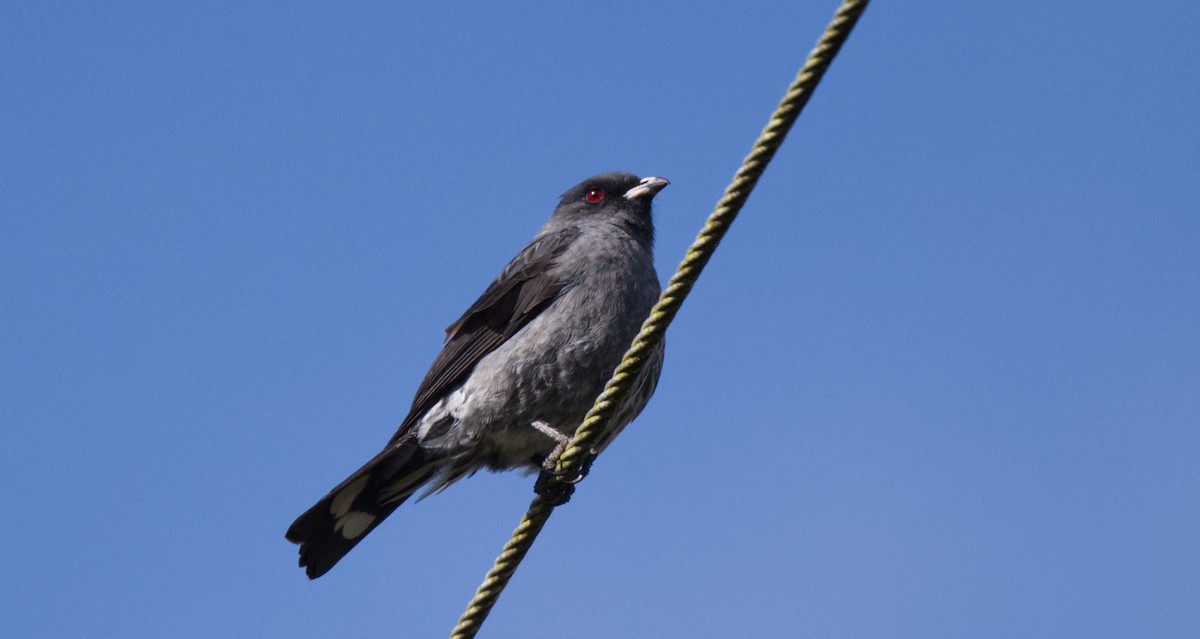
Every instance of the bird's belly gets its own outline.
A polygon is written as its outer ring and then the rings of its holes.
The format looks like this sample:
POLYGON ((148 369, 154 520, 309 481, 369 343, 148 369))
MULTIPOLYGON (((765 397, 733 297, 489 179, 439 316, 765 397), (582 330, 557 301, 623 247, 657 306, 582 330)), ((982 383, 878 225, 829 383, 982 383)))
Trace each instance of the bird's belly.
POLYGON ((418 430, 423 445, 439 448, 452 456, 469 455, 480 468, 504 469, 527 465, 534 467, 552 451, 558 442, 532 425, 537 420, 570 437, 603 387, 632 336, 631 331, 609 326, 598 333, 594 327, 555 320, 553 316, 542 315, 506 343, 482 359, 461 386, 432 408, 422 420, 418 430))

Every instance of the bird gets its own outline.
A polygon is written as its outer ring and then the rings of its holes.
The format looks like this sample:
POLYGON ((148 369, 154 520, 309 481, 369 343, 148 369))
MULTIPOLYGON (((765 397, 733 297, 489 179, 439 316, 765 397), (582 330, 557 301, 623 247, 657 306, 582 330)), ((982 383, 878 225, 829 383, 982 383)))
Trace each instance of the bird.
MULTIPOLYGON (((422 498, 482 469, 496 471, 520 469, 530 473, 550 468, 612 374, 658 298, 661 289, 653 258, 654 230, 650 203, 669 180, 613 171, 594 176, 565 191, 548 220, 459 319, 446 328, 443 347, 417 389, 408 414, 382 450, 296 519, 286 532, 286 539, 299 545, 299 563, 311 580, 321 577, 406 500, 423 488, 422 498)), ((662 342, 650 354, 630 393, 592 449, 598 453, 642 411, 656 388, 663 364, 662 342)))

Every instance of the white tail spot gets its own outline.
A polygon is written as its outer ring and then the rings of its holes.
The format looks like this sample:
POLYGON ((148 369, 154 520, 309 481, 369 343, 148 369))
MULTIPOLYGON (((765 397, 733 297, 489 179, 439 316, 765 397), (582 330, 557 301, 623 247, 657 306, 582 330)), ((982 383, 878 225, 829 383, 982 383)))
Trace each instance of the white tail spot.
POLYGON ((341 518, 348 512, 353 502, 365 487, 371 475, 364 475, 340 491, 331 502, 330 509, 331 514, 336 518, 341 518))
POLYGON ((374 515, 365 512, 355 511, 347 514, 343 517, 339 518, 335 526, 335 531, 339 531, 345 539, 354 539, 361 535, 376 519, 374 515))

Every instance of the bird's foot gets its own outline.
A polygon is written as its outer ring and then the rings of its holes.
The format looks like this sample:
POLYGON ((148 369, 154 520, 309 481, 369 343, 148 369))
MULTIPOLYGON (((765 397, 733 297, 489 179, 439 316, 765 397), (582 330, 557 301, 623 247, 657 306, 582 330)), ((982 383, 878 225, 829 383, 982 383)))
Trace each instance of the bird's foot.
MULTIPOLYGON (((571 441, 569 437, 542 420, 535 420, 531 424, 534 428, 556 442, 555 448, 551 452, 542 462, 542 467, 545 472, 556 474, 557 465, 563 453, 571 441)), ((562 479, 568 483, 577 483, 587 476, 593 461, 598 453, 595 449, 590 449, 589 453, 584 462, 578 475, 571 479, 562 479)))
POLYGON ((543 461, 541 472, 534 488, 536 493, 548 501, 555 507, 567 503, 574 490, 574 485, 587 476, 597 452, 593 449, 585 459, 578 474, 570 479, 557 472, 557 465, 563 453, 570 442, 570 438, 543 421, 535 420, 531 425, 537 430, 556 441, 555 447, 543 461))

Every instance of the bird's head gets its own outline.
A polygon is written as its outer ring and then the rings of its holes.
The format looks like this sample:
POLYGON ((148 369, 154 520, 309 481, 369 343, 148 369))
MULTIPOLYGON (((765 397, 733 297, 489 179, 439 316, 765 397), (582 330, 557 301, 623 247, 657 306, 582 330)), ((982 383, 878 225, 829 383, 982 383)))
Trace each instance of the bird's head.
POLYGON ((573 187, 564 193, 552 217, 572 222, 601 221, 614 224, 626 230, 632 235, 650 244, 653 240, 653 225, 651 211, 651 202, 656 194, 669 183, 666 179, 657 177, 639 177, 629 173, 613 172, 593 176, 573 187))

